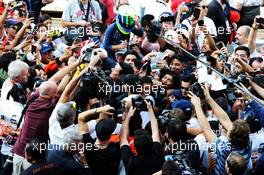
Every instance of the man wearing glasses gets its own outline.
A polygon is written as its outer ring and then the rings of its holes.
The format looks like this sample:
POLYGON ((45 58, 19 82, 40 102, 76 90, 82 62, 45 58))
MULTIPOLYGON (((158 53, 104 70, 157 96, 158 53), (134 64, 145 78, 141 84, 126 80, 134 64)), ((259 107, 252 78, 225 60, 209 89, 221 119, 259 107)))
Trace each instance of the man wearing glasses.
POLYGON ((191 86, 193 83, 193 79, 194 79, 193 75, 187 75, 189 76, 184 76, 181 81, 181 89, 178 89, 174 91, 173 95, 175 99, 180 100, 184 99, 185 100, 189 100, 188 93, 188 91, 190 91, 191 86))

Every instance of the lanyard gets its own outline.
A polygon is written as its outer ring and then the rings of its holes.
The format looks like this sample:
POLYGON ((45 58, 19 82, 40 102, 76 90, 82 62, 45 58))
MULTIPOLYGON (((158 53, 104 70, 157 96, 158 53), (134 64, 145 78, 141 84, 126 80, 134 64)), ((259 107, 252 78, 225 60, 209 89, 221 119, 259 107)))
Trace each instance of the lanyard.
POLYGON ((32 7, 31 0, 28 0, 28 5, 29 3, 28 8, 29 6, 29 11, 32 11, 32 7))

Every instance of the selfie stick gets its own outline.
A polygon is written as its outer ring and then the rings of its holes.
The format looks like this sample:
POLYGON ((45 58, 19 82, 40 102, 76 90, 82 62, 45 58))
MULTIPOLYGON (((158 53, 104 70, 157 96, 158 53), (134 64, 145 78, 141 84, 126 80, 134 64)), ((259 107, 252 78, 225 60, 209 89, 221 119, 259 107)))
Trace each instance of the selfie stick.
POLYGON ((254 100, 260 104, 264 107, 264 102, 260 99, 255 96, 246 89, 245 86, 241 86, 236 82, 232 79, 227 77, 214 68, 210 66, 210 65, 205 62, 201 60, 197 57, 185 49, 175 42, 169 39, 165 38, 165 37, 158 34, 155 34, 159 37, 164 40, 171 45, 177 49, 179 49, 189 56, 198 61, 204 65, 208 68, 215 72, 215 73, 224 79, 228 81, 228 83, 232 83, 233 84, 247 96, 254 100))

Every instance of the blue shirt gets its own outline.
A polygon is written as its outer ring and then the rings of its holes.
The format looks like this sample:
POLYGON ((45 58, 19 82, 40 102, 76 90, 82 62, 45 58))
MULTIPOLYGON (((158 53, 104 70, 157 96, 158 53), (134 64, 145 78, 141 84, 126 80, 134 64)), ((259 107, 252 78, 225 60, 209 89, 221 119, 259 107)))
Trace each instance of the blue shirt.
POLYGON ((254 115, 260 122, 262 127, 264 127, 264 107, 260 104, 255 101, 253 101, 249 103, 248 106, 250 109, 251 107, 254 113, 254 115))
POLYGON ((251 152, 251 147, 250 145, 244 149, 240 150, 236 149, 237 148, 232 147, 231 143, 226 139, 226 140, 218 138, 217 138, 215 142, 215 143, 212 144, 212 147, 215 153, 216 157, 216 164, 215 169, 213 174, 216 175, 221 175, 225 173, 225 163, 228 156, 231 152, 236 152, 245 158, 247 163, 247 170, 251 170, 252 169, 251 152))
MULTIPOLYGON (((108 27, 105 33, 105 35, 103 41, 101 45, 101 48, 105 49, 107 51, 108 55, 109 58, 115 60, 115 51, 112 50, 112 45, 117 45, 122 43, 122 41, 129 41, 130 35, 125 35, 120 32, 117 27, 116 23, 114 23, 109 26, 108 27)), ((131 32, 140 37, 144 36, 143 35, 143 30, 141 29, 135 29, 131 32)))
POLYGON ((184 97, 182 94, 182 90, 181 89, 177 89, 173 92, 173 96, 178 100, 183 100, 181 99, 188 100, 190 99, 188 97, 184 97))

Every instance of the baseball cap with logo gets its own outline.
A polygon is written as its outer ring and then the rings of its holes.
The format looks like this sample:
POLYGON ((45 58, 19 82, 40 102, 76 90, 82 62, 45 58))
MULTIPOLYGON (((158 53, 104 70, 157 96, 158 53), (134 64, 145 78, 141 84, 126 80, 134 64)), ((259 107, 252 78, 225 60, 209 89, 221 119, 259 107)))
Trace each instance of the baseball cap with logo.
POLYGON ((40 50, 41 54, 44 54, 50 51, 52 51, 53 48, 51 44, 52 43, 44 42, 39 45, 41 45, 41 49, 40 50))
POLYGON ((186 100, 177 100, 179 101, 174 101, 171 105, 171 106, 173 109, 178 108, 182 110, 185 114, 187 117, 187 118, 191 117, 192 113, 192 103, 190 101, 186 100))
POLYGON ((21 24, 23 24, 17 20, 13 19, 12 20, 11 18, 7 20, 5 24, 5 27, 8 28, 13 26, 17 26, 21 24))

